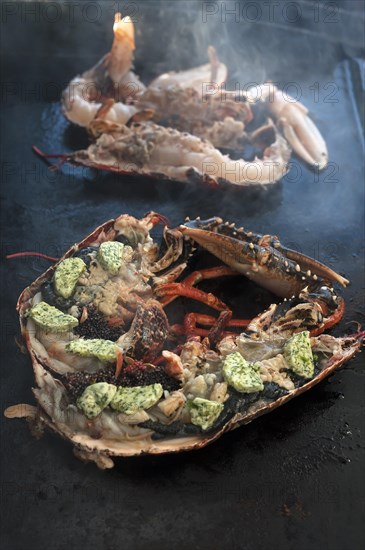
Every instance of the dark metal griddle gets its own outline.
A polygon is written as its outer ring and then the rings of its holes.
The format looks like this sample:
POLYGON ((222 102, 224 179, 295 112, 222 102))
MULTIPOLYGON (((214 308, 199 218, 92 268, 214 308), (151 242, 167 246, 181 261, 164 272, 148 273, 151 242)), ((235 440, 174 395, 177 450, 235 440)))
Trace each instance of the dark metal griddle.
MULTIPOLYGON (((119 2, 51 2, 45 13, 44 4, 8 2, 2 3, 2 83, 1 154, 2 158, 1 319, 1 410, 14 403, 32 402, 31 386, 33 381, 30 359, 19 351, 13 338, 18 334, 18 320, 14 309, 19 292, 48 266, 39 258, 5 262, 4 255, 22 250, 35 250, 57 256, 103 221, 125 212, 139 216, 152 209, 163 213, 176 225, 188 215, 206 217, 218 215, 261 232, 278 234, 285 243, 323 261, 351 279, 351 286, 343 292, 347 305, 346 315, 334 333, 353 330, 350 320, 364 324, 364 196, 362 95, 364 88, 361 44, 363 40, 363 2, 331 2, 335 12, 311 2, 298 2, 300 17, 289 11, 282 16, 283 2, 271 20, 265 10, 260 17, 246 11, 223 20, 221 3, 209 3, 219 11, 204 20, 201 2, 134 2, 125 7, 119 2), (68 80, 94 63, 111 46, 111 20, 116 9, 135 11, 137 35, 136 69, 146 81, 163 71, 205 62, 205 47, 212 42, 230 67, 231 82, 259 82, 268 77, 284 86, 293 81, 328 143, 331 165, 319 176, 294 158, 292 171, 277 185, 268 190, 220 189, 213 191, 198 186, 129 178, 66 167, 54 174, 31 151, 32 143, 48 152, 63 152, 83 147, 87 142, 83 131, 69 126, 61 115, 58 99, 68 80)), ((50 550, 77 549, 233 549, 358 550, 364 547, 364 372, 362 355, 358 357, 317 387, 277 411, 227 435, 202 451, 172 456, 119 459, 114 470, 102 472, 73 458, 70 445, 47 433, 39 442, 31 437, 25 422, 2 419, 2 549, 9 550, 46 548, 50 550)), ((269 298, 243 280, 226 292, 229 303, 242 312, 261 307, 269 298), (253 305, 247 305, 249 294, 254 296, 253 305)))

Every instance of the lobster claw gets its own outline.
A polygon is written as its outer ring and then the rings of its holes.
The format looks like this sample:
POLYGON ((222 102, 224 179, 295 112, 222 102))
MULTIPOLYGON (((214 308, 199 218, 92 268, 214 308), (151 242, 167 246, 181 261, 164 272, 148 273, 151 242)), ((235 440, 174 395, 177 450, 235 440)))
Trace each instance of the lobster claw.
POLYGON ((259 97, 262 99, 275 120, 276 125, 281 129, 286 139, 297 155, 310 165, 319 169, 326 168, 328 161, 327 145, 317 127, 309 117, 307 108, 298 101, 282 91, 279 91, 273 84, 267 83, 266 84, 252 88, 248 91, 248 95, 251 99, 259 97))
POLYGON ((179 230, 186 236, 192 239, 209 252, 218 258, 234 270, 246 276, 261 286, 282 297, 289 297, 301 289, 289 284, 290 278, 284 270, 284 264, 281 254, 271 247, 267 247, 251 242, 237 239, 227 235, 223 235, 216 232, 183 226, 179 230))
POLYGON ((180 231, 186 236, 192 239, 209 252, 218 258, 234 270, 246 276, 251 280, 282 298, 289 298, 300 293, 305 287, 318 288, 330 281, 337 281, 345 287, 348 281, 326 266, 311 258, 292 250, 283 248, 278 241, 273 238, 269 239, 267 235, 263 237, 258 235, 249 234, 245 237, 236 233, 237 238, 224 234, 192 227, 180 226, 180 231), (272 241, 275 246, 271 246, 272 241))

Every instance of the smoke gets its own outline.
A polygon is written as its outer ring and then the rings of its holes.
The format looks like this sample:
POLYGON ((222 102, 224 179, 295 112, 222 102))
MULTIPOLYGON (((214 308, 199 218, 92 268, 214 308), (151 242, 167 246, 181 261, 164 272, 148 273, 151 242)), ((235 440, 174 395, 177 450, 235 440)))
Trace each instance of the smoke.
POLYGON ((284 0, 262 2, 254 1, 170 1, 138 2, 137 41, 136 62, 153 77, 167 70, 179 70, 207 62, 207 46, 213 45, 222 61, 229 67, 229 84, 232 89, 237 85, 246 86, 251 83, 261 83, 268 79, 274 80, 283 74, 283 68, 287 68, 287 80, 296 79, 306 73, 322 73, 329 70, 343 52, 361 55, 363 46, 363 33, 364 13, 359 8, 358 3, 334 3, 326 4, 301 0, 292 2, 284 0), (146 51, 148 55, 147 61, 153 66, 146 66, 146 51))

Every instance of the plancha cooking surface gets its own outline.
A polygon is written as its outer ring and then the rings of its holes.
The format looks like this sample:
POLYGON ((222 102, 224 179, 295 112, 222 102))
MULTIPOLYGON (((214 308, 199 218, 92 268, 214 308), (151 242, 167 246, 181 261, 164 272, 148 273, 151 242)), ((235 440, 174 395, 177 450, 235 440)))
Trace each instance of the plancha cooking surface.
MULTIPOLYGON (((48 261, 32 258, 4 261, 6 253, 34 250, 57 257, 101 223, 126 212, 138 218, 151 209, 164 214, 176 226, 187 216, 206 218, 216 215, 258 232, 277 234, 283 243, 325 263, 351 280, 351 286, 341 291, 346 303, 346 314, 332 334, 339 335, 354 329, 353 320, 364 325, 364 248, 363 95, 363 65, 348 53, 359 55, 355 45, 340 48, 334 37, 339 33, 341 20, 321 34, 315 26, 309 35, 293 25, 246 23, 209 15, 201 34, 202 8, 198 2, 136 2, 136 71, 146 82, 164 71, 205 62, 205 47, 211 42, 228 66, 232 80, 245 84, 271 78, 282 87, 293 82, 328 144, 330 165, 318 175, 293 156, 291 172, 278 184, 259 190, 221 188, 214 190, 191 184, 131 178, 66 166, 54 173, 30 150, 33 143, 46 152, 65 153, 88 145, 84 130, 72 126, 63 118, 58 101, 61 91, 74 76, 94 64, 110 46, 114 2, 99 3, 101 11, 95 23, 86 20, 75 2, 74 19, 64 12, 24 16, 24 4, 14 3, 13 11, 2 17, 2 117, 1 122, 2 196, 1 286, 2 365, 1 410, 15 403, 33 402, 31 391, 33 380, 30 358, 20 352, 13 338, 19 334, 15 306, 19 293, 49 266, 48 261), (177 30, 172 25, 179 18, 177 30)), ((275 412, 229 434, 201 451, 172 456, 118 459, 114 470, 101 472, 92 464, 83 464, 74 458, 69 444, 48 433, 38 442, 30 436, 26 422, 2 419, 2 503, 3 547, 9 550, 22 548, 77 549, 84 546, 93 549, 209 549, 305 549, 358 550, 364 546, 364 359, 360 353, 349 364, 316 387, 275 412)), ((233 284, 207 283, 205 288, 223 292, 223 299, 242 317, 255 314, 271 302, 269 294, 242 278, 233 284)), ((192 305, 185 300, 172 313, 178 317, 192 305)), ((88 19, 97 18, 90 8, 88 19)), ((293 84, 286 89, 293 96, 293 84)), ((42 4, 25 3, 33 8, 42 4)))

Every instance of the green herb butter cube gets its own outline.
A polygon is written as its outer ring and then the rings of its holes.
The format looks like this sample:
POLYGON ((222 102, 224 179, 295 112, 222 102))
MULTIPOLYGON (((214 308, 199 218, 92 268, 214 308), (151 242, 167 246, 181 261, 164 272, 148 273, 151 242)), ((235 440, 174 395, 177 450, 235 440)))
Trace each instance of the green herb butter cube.
POLYGON ((78 320, 71 315, 66 314, 62 312, 55 307, 50 305, 45 302, 39 302, 37 305, 31 308, 29 315, 41 328, 50 332, 66 332, 78 325, 78 320))
POLYGON ((109 404, 113 398, 117 390, 117 387, 111 384, 104 382, 93 384, 87 387, 81 396, 77 400, 77 406, 89 419, 94 418, 100 414, 109 404))
POLYGON ((224 404, 202 398, 197 397, 193 400, 187 402, 187 406, 190 411, 191 419, 192 424, 199 426, 204 430, 205 430, 212 426, 216 420, 217 420, 224 408, 224 404))
POLYGON ((304 331, 293 335, 285 344, 284 349, 284 357, 290 369, 298 375, 304 378, 311 379, 314 375, 314 363, 310 339, 310 335, 308 331, 304 331))
POLYGON ((86 268, 86 265, 81 258, 67 258, 60 263, 54 272, 53 281, 54 288, 56 293, 66 299, 70 298, 73 294, 78 280, 86 268))
POLYGON ((239 352, 235 352, 228 355, 225 360, 222 371, 223 372, 223 376, 227 383, 239 392, 246 393, 252 393, 261 391, 265 388, 259 373, 259 364, 255 363, 248 363, 239 352))
POLYGON ((126 387, 118 387, 117 391, 111 403, 112 408, 127 415, 131 415, 140 410, 144 410, 149 408, 156 404, 163 395, 163 388, 161 384, 153 384, 148 386, 126 387))
POLYGON ((65 346, 65 350, 85 357, 95 357, 104 362, 116 362, 117 356, 118 346, 113 342, 109 340, 97 339, 86 339, 80 338, 72 341, 65 346))
POLYGON ((115 241, 109 241, 101 244, 98 250, 97 259, 102 267, 107 271, 113 275, 116 275, 123 263, 123 254, 124 246, 122 243, 115 241))

